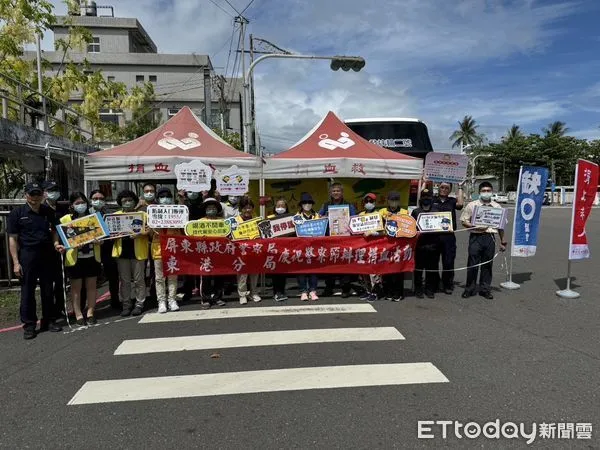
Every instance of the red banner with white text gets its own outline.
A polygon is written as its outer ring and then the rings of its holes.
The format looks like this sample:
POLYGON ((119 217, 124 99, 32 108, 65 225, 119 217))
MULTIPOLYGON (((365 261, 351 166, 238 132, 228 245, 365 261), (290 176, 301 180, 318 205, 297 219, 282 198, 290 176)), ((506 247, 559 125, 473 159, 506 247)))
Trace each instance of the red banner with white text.
POLYGON ((384 237, 347 236, 302 238, 294 237, 284 237, 246 241, 231 241, 225 238, 204 238, 162 235, 161 240, 163 267, 165 276, 182 275, 194 275, 273 274, 384 274, 404 272, 412 272, 414 268, 414 254, 416 239, 408 239, 384 237))
POLYGON ((599 181, 599 168, 597 164, 584 160, 578 160, 575 177, 576 182, 573 202, 572 219, 569 250, 569 259, 573 260, 589 258, 590 256, 585 227, 588 218, 595 200, 599 181))

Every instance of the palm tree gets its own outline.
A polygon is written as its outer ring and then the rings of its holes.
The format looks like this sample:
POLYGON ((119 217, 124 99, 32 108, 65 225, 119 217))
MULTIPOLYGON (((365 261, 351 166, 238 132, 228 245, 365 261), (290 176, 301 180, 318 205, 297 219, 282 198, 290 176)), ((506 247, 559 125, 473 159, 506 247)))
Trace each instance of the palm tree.
POLYGON ((512 141, 516 139, 524 136, 523 132, 521 130, 519 125, 513 124, 508 130, 506 136, 502 137, 504 141, 512 141))
POLYGON ((546 137, 552 136, 556 136, 560 137, 565 135, 569 130, 566 126, 566 122, 556 121, 549 124, 548 128, 544 128, 541 130, 545 133, 546 137))
POLYGON ((462 121, 458 122, 459 129, 453 132, 449 139, 453 142, 452 147, 454 148, 459 146, 463 147, 469 145, 475 145, 480 144, 483 140, 482 136, 476 131, 479 127, 471 116, 465 116, 462 121))

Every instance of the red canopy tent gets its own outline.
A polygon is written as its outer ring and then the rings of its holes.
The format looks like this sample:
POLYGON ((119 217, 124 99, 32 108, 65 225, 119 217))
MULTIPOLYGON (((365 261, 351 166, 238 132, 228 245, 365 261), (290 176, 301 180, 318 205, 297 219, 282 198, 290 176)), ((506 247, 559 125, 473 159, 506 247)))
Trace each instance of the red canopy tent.
POLYGON ((312 130, 291 148, 268 159, 264 169, 263 175, 265 179, 312 178, 329 178, 334 177, 347 178, 417 179, 421 178, 423 161, 419 158, 412 157, 383 148, 364 139, 347 127, 331 110, 312 130))
POLYGON ((251 179, 260 179, 261 160, 255 156, 237 150, 228 144, 217 135, 192 112, 189 107, 183 107, 175 116, 156 129, 130 142, 105 150, 89 154, 85 168, 85 180, 104 180, 108 181, 123 180, 127 181, 157 179, 176 179, 174 171, 175 165, 197 159, 219 170, 223 170, 233 165, 250 170, 251 179))

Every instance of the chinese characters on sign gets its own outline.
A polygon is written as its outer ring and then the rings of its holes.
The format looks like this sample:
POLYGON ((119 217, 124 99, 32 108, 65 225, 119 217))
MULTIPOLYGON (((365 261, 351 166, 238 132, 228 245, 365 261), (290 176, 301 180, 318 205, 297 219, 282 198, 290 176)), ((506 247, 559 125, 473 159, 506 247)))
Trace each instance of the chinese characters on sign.
POLYGON ((245 169, 240 169, 234 165, 231 167, 222 171, 215 171, 214 178, 215 176, 217 191, 222 195, 229 195, 240 196, 245 194, 248 192, 250 177, 249 171, 245 169))
POLYGON ((576 172, 575 176, 576 182, 573 205, 571 230, 569 252, 569 259, 574 260, 588 258, 590 255, 585 228, 586 223, 597 194, 597 188, 599 180, 599 169, 597 164, 584 160, 579 160, 576 168, 576 172))
POLYGON ((162 235, 161 241, 164 269, 167 274, 190 275, 231 275, 247 273, 287 273, 292 274, 311 273, 349 273, 356 274, 409 272, 414 270, 414 253, 415 239, 394 239, 386 237, 378 237, 366 238, 362 236, 336 237, 315 237, 310 240, 292 237, 283 237, 250 242, 246 241, 233 242, 222 238, 200 238, 162 235))
POLYGON ((146 214, 142 212, 135 212, 137 213, 117 214, 112 214, 106 215, 104 219, 111 238, 116 238, 124 236, 136 235, 141 233, 145 227, 146 214))
POLYGON ((425 175, 429 180, 437 182, 456 182, 460 183, 466 179, 468 163, 468 156, 460 154, 435 152, 431 152, 426 155, 425 164, 425 175))
POLYGON ((351 216, 349 226, 352 234, 366 234, 364 233, 383 231, 383 224, 381 216, 378 212, 373 213, 355 216, 351 216))
POLYGON ((188 222, 185 226, 185 233, 187 236, 204 237, 227 237, 231 232, 231 227, 229 223, 224 220, 196 220, 188 222))
POLYGON ((181 163, 176 165, 174 171, 177 178, 177 189, 193 192, 200 192, 206 190, 210 190, 210 184, 212 176, 212 169, 208 166, 199 160, 194 160, 188 163, 181 163))
POLYGON ((346 236, 350 235, 350 231, 349 224, 350 220, 349 205, 329 205, 328 213, 330 236, 346 236))
POLYGON ((417 224, 420 232, 454 232, 452 224, 452 212, 431 212, 429 213, 422 213, 418 215, 417 224))
POLYGON ((258 225, 259 230, 262 238, 268 238, 284 236, 294 235, 295 231, 294 220, 292 215, 285 215, 287 216, 261 221, 258 225))
POLYGON ((397 237, 412 238, 417 235, 417 222, 412 216, 408 215, 391 215, 386 219, 385 230, 387 235, 391 237, 397 237))
POLYGON ((64 245, 67 249, 78 247, 103 238, 108 235, 108 229, 99 212, 95 214, 86 216, 67 223, 58 225, 57 231, 64 245))
POLYGON ((162 228, 184 228, 189 219, 189 213, 187 205, 149 205, 147 209, 148 219, 148 227, 159 229, 162 228))
POLYGON ((472 218, 472 225, 476 227, 482 227, 500 229, 504 229, 506 222, 506 209, 502 208, 497 208, 485 206, 475 206, 472 218))
POLYGON ((515 217, 511 255, 518 257, 527 257, 535 255, 537 246, 537 238, 545 189, 547 184, 548 174, 548 168, 523 166, 520 171, 520 175, 515 213, 515 217))
POLYGON ((262 216, 256 218, 242 222, 238 222, 236 228, 232 227, 232 231, 231 235, 233 240, 243 240, 256 239, 260 237, 260 232, 257 224, 263 220, 262 216))
POLYGON ((296 234, 299 237, 312 237, 325 236, 327 229, 328 223, 328 219, 324 218, 309 220, 302 220, 300 215, 295 217, 294 219, 296 234), (299 216, 300 220, 297 220, 299 216))

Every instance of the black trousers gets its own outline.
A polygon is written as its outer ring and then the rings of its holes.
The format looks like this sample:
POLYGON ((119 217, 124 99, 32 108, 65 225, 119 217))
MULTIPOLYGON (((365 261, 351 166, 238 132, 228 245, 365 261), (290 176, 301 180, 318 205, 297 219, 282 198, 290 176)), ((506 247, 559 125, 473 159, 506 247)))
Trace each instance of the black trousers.
POLYGON ((483 293, 490 292, 491 287, 493 259, 495 252, 495 243, 494 236, 489 233, 476 234, 472 232, 469 238, 468 255, 468 261, 467 278, 465 291, 473 295, 477 290, 477 278, 479 272, 479 291, 483 293), (487 263, 477 266, 483 262, 487 263))
POLYGON ((394 273, 390 274, 382 275, 382 280, 384 293, 386 297, 404 297, 404 273, 394 273))
POLYGON ((284 294, 285 292, 286 279, 286 275, 282 274, 272 275, 273 294, 284 294))
POLYGON ((222 276, 203 276, 199 278, 201 278, 202 293, 201 292, 203 298, 210 298, 213 294, 214 297, 219 299, 223 297, 224 277, 222 276))
POLYGON ((55 312, 55 317, 60 317, 64 310, 65 304, 64 284, 63 275, 63 264, 61 256, 58 252, 53 252, 53 254, 48 256, 52 259, 47 261, 51 264, 53 297, 55 312))
POLYGON ((442 282, 445 289, 453 289, 454 283, 454 268, 457 248, 456 241, 456 236, 452 233, 448 233, 446 234, 441 234, 439 238, 440 239, 439 250, 441 258, 443 272, 442 273, 442 282))
POLYGON ((423 272, 425 269, 425 291, 431 293, 436 293, 439 282, 438 263, 439 258, 438 249, 438 244, 432 244, 419 246, 418 243, 415 252, 415 264, 414 279, 415 291, 419 292, 423 292, 423 272))
POLYGON ((35 329, 37 321, 35 293, 37 283, 39 280, 42 310, 42 322, 48 322, 56 319, 56 310, 53 295, 53 290, 54 272, 48 269, 47 265, 55 256, 52 248, 27 248, 25 247, 20 249, 19 258, 19 262, 22 268, 23 276, 21 282, 21 293, 20 316, 24 329, 35 329))
POLYGON ((325 275, 325 291, 333 291, 335 285, 335 281, 338 277, 340 280, 340 285, 343 293, 350 293, 351 289, 351 283, 350 285, 351 280, 349 275, 325 275))

